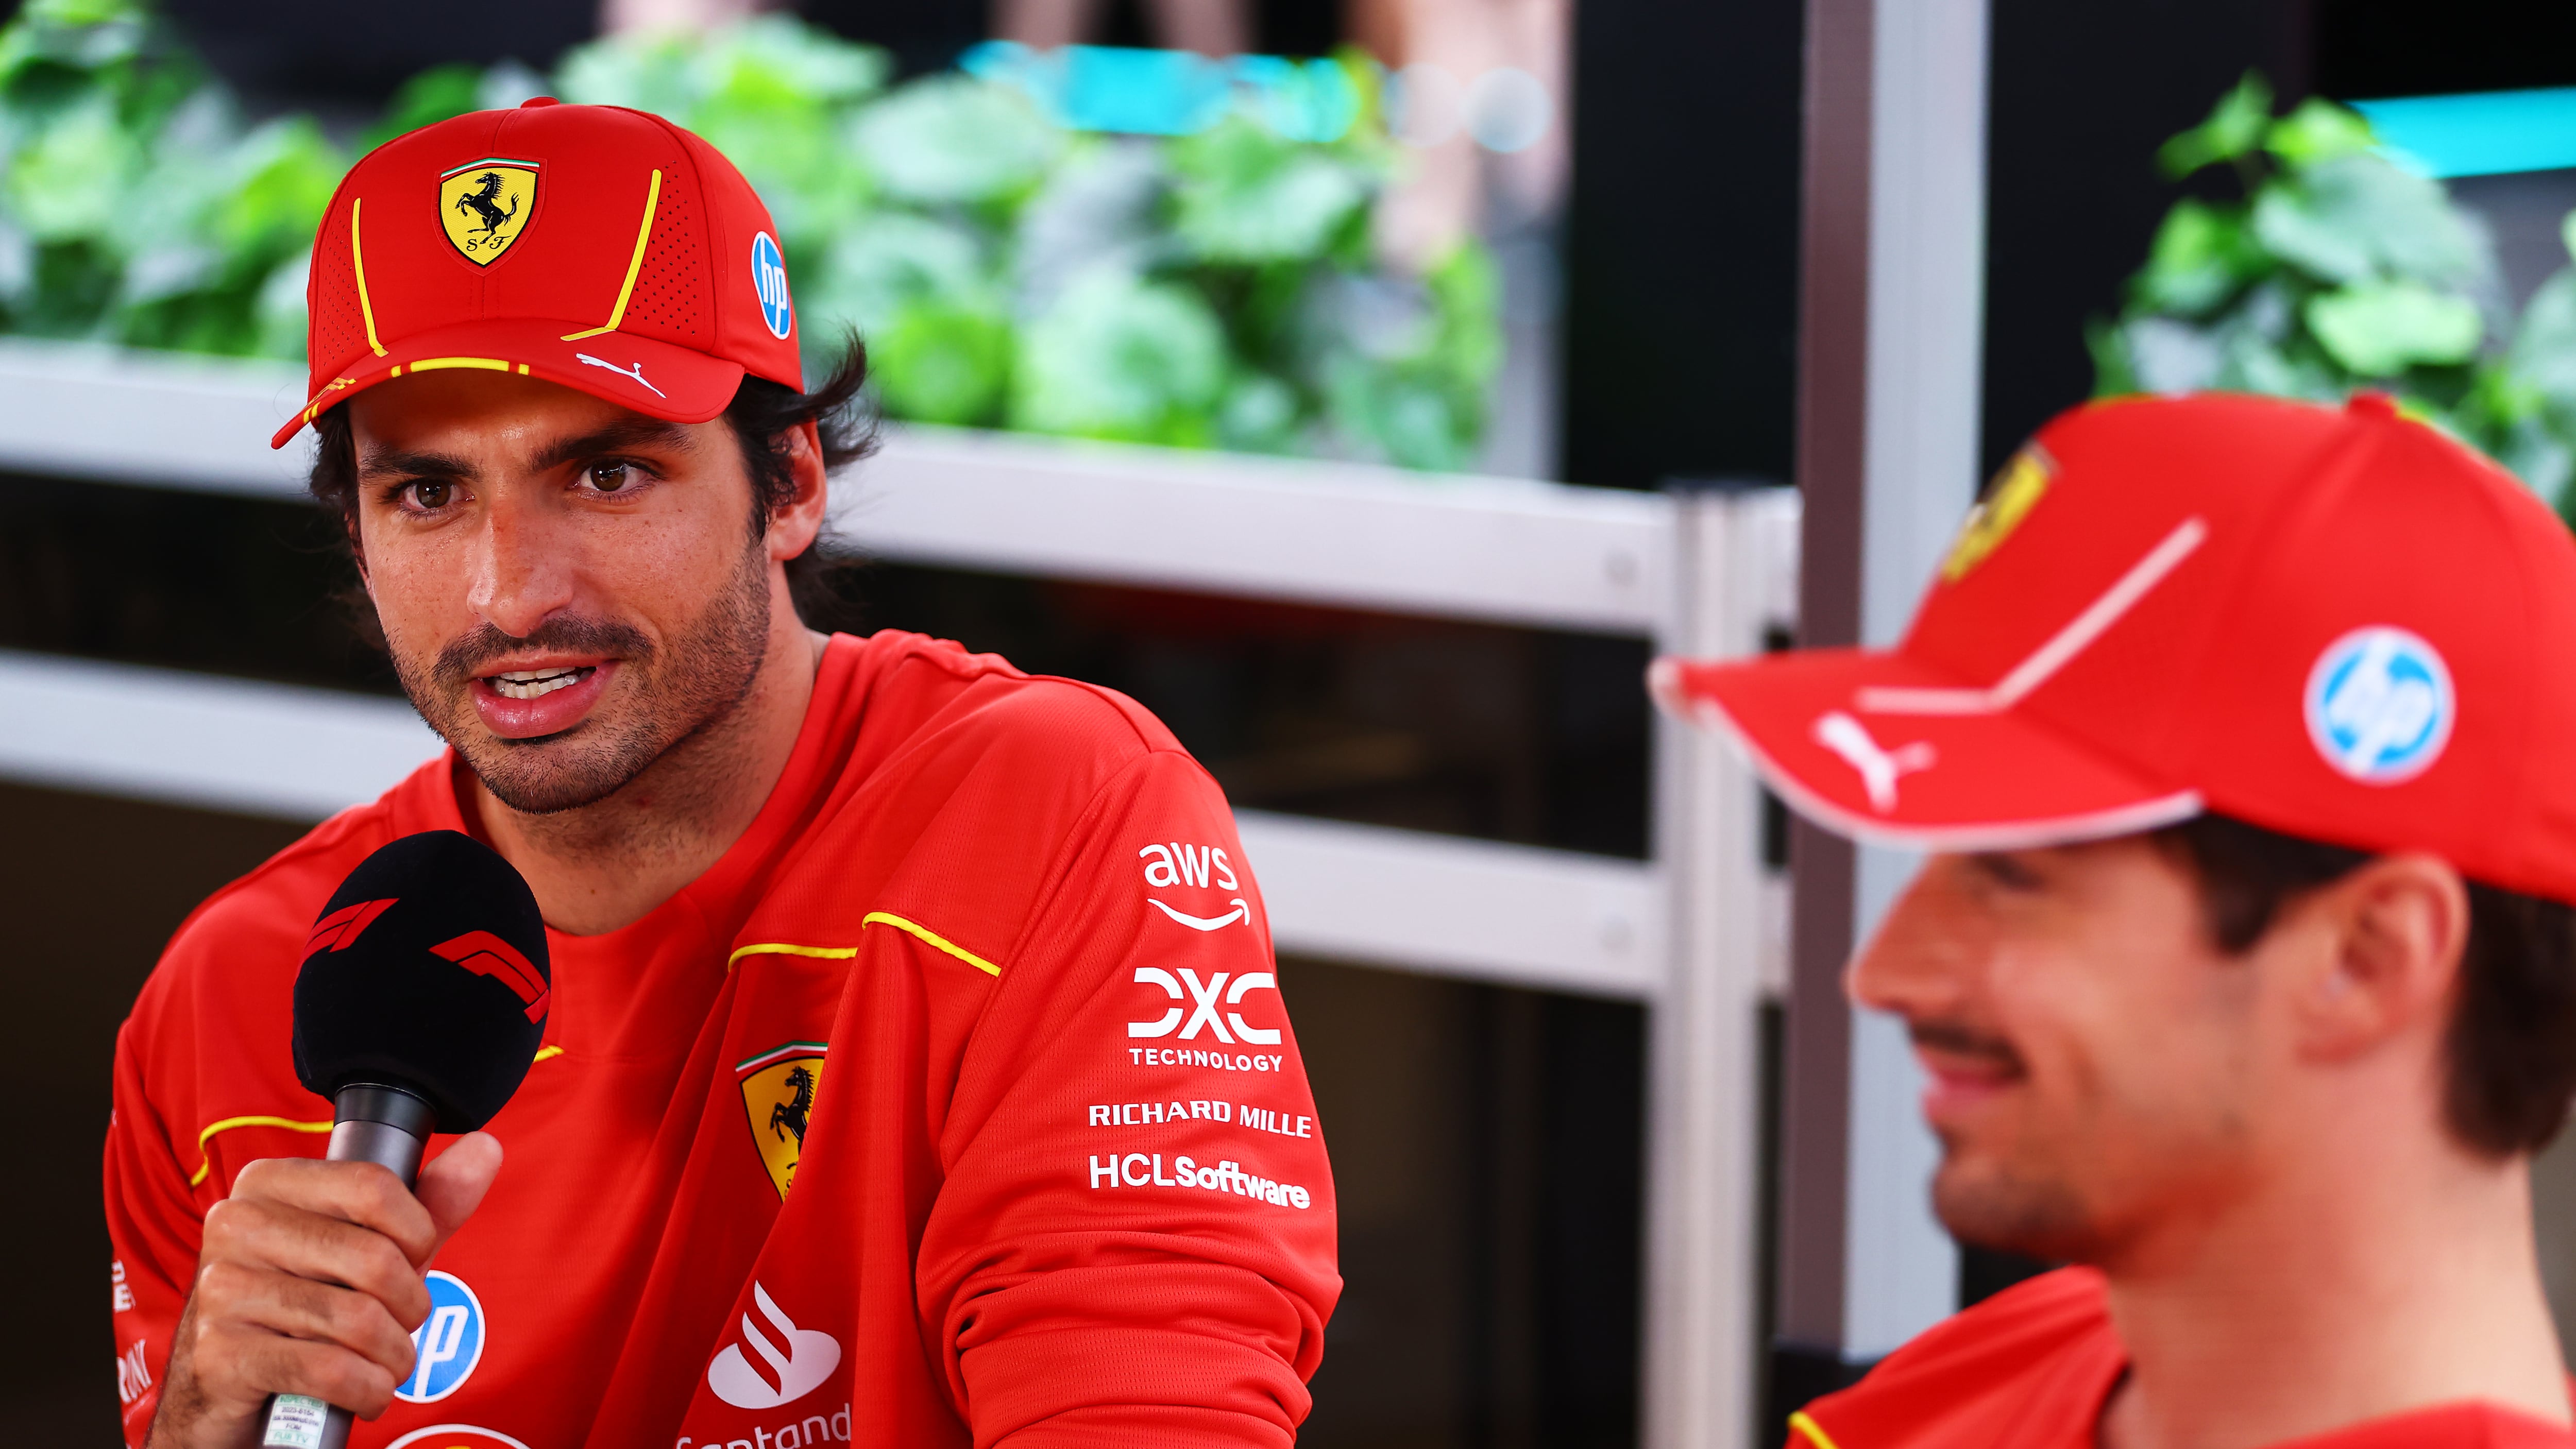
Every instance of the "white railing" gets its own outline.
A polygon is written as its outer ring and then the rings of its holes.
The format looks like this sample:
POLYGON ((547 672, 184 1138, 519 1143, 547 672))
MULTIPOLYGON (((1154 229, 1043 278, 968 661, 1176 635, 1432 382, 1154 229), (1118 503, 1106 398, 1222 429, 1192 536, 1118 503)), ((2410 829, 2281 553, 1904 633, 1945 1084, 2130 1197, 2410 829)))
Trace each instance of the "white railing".
MULTIPOLYGON (((869 554, 906 561, 1634 636, 1700 654, 1747 653, 1794 614, 1797 507, 1782 490, 1661 494, 903 427, 836 487, 835 525, 869 554)), ((1282 949, 1434 974, 1640 1001, 1649 1006, 1645 1442, 1656 1449, 1741 1445, 1753 1417, 1758 1097, 1756 1007, 1785 964, 1784 892, 1758 861, 1758 793, 1710 740, 1656 723, 1652 864, 1245 810, 1238 819, 1282 949)), ((437 746, 400 702, 199 675, 0 652, 0 776, 303 819, 373 796, 437 746)), ((301 496, 303 444, 272 454, 266 436, 302 398, 298 370, 0 339, 0 470, 283 499, 301 496)))

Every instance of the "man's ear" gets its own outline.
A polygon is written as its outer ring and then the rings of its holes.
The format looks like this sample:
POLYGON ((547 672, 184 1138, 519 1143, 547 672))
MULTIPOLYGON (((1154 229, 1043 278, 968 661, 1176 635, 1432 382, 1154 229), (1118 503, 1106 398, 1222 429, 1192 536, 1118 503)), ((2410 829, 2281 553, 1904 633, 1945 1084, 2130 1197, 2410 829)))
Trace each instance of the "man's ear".
POLYGON ((357 513, 353 509, 343 513, 344 530, 362 587, 371 602, 373 601, 372 579, 364 546, 362 529, 357 513))
POLYGON ((773 513, 766 536, 770 558, 781 561, 795 558, 812 545, 823 527, 828 501, 828 483, 817 424, 809 419, 788 430, 788 468, 796 489, 790 499, 773 513))
POLYGON ((2375 858, 2290 908, 2324 938, 2295 999, 2303 1050, 2328 1060, 2356 1056, 2427 1021, 2445 1022, 2467 941, 2470 911, 2466 885, 2456 869, 2438 857, 2415 852, 2375 858))

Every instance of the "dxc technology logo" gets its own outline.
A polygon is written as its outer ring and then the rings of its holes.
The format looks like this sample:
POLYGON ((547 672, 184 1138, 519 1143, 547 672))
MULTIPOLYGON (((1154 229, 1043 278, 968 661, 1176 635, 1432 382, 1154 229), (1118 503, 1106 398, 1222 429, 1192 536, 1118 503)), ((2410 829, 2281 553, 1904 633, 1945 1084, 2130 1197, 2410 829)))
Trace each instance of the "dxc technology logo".
POLYGON ((395 1390, 397 1398, 412 1403, 432 1403, 453 1394, 473 1373, 484 1349, 487 1321, 478 1299, 462 1280, 445 1271, 433 1270, 425 1276, 433 1306, 427 1318, 412 1336, 416 1356, 413 1374, 395 1390))
POLYGON ((2326 647, 2311 670, 2305 692, 2305 717, 2312 742, 2332 767, 2356 781, 2376 785, 2399 783, 2423 772, 2441 756, 2457 713, 2452 682, 2444 661, 2431 644, 2413 632, 2390 626, 2369 626, 2349 632, 2326 647))

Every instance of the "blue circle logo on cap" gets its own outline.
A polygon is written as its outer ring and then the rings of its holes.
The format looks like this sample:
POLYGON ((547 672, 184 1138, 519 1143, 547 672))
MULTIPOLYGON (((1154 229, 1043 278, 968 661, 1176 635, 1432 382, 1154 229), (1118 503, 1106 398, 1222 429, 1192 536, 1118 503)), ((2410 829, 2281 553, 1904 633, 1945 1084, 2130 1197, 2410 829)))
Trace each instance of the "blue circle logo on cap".
POLYGON ((770 234, 764 231, 756 234, 753 242, 751 261, 753 279, 765 324, 774 336, 783 340, 788 337, 793 325, 793 312, 786 271, 780 249, 770 234))
POLYGON ((2391 626, 2370 626, 2350 631, 2325 648, 2311 670, 2305 693, 2305 718, 2313 743, 2333 769, 2357 781, 2375 785, 2395 784, 2420 774, 2438 759, 2447 744, 2457 710, 2451 677, 2439 652, 2418 634, 2391 626))
POLYGON ((462 1280, 445 1271, 433 1270, 425 1276, 432 1304, 428 1317, 412 1335, 416 1355, 411 1377, 395 1389, 396 1398, 413 1403, 433 1403, 455 1392, 473 1374, 484 1348, 486 1320, 478 1299, 462 1280))

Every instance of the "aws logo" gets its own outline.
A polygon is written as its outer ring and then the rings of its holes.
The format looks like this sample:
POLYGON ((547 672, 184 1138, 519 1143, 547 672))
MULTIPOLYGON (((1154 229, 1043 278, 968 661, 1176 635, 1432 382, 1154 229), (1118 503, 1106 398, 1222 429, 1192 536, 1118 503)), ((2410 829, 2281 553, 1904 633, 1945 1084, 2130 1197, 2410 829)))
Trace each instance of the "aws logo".
MULTIPOLYGON (((1184 886, 1240 890, 1240 883, 1223 848, 1178 842, 1150 844, 1139 851, 1148 888, 1163 889, 1184 886)), ((1207 933, 1240 922, 1249 924, 1251 909, 1247 901, 1238 896, 1227 902, 1234 909, 1217 915, 1203 916, 1180 910, 1150 895, 1146 900, 1172 922, 1207 933)))

